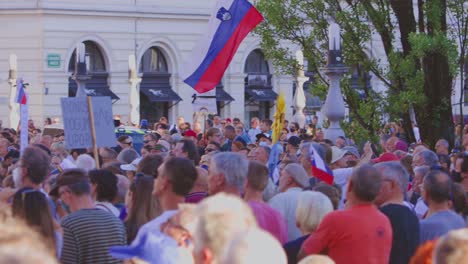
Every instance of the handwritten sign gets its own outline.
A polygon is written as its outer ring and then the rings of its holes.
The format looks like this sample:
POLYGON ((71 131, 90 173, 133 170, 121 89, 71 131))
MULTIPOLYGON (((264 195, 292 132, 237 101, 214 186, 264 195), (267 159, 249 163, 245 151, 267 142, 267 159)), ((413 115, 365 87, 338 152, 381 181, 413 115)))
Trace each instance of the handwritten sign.
MULTIPOLYGON (((86 97, 77 97, 73 98, 61 98, 61 104, 64 123, 65 137, 66 145, 68 149, 92 147, 91 123, 90 123, 87 99, 86 97)), ((94 125, 96 133, 96 142, 98 147, 112 147, 117 145, 114 129, 112 109, 112 105, 110 97, 92 97, 91 99, 94 118, 94 125)))

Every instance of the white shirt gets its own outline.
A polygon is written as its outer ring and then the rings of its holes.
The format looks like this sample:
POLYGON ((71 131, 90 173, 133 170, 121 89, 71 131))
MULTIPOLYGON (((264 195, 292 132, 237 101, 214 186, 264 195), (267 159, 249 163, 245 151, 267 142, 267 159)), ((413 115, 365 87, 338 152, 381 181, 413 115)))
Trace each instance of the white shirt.
POLYGON ((112 204, 108 202, 96 202, 96 208, 106 211, 112 214, 118 218, 120 215, 120 211, 112 204))
POLYGON ((352 174, 353 170, 353 168, 342 168, 338 169, 332 170, 334 178, 334 183, 340 186, 342 193, 339 205, 339 208, 342 209, 344 205, 344 201, 346 198, 346 190, 348 181, 352 174))
POLYGON ((269 201, 269 205, 274 209, 278 211, 283 215, 287 222, 288 230, 288 241, 296 239, 302 236, 301 231, 297 228, 296 223, 296 210, 299 196, 303 189, 296 187, 292 187, 294 188, 290 188, 284 192, 276 195, 269 201))
POLYGON ((256 141, 256 135, 261 133, 261 131, 258 127, 256 128, 250 128, 248 132, 248 135, 251 141, 251 143, 255 143, 256 141))
POLYGON ((132 245, 137 245, 142 236, 146 233, 159 234, 161 233, 160 226, 173 216, 179 211, 177 210, 169 210, 164 212, 159 216, 147 223, 142 226, 141 227, 138 232, 134 240, 131 244, 132 245))
POLYGON ((424 216, 427 212, 429 208, 428 207, 425 203, 422 197, 419 197, 414 208, 414 210, 416 214, 419 219, 423 219, 424 216))

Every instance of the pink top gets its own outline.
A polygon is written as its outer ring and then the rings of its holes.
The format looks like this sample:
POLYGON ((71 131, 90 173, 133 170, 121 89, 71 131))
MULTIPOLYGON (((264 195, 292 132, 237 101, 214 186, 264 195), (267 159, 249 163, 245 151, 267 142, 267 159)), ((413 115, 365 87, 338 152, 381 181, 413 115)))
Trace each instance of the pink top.
POLYGON ((268 232, 276 238, 277 238, 280 243, 283 244, 287 242, 288 233, 287 230, 287 224, 285 218, 276 210, 271 207, 266 203, 253 201, 249 201, 248 203, 254 214, 256 218, 258 225, 263 229, 268 232))

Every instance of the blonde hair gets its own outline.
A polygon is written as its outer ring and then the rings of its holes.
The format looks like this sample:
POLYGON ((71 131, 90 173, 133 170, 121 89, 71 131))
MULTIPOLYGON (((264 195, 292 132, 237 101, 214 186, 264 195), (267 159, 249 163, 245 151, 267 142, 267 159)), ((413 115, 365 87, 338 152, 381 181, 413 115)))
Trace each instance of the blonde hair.
POLYGON ((203 249, 208 249, 212 252, 215 262, 220 259, 227 244, 238 233, 247 230, 252 227, 256 227, 257 225, 255 218, 249 206, 239 198, 234 196, 221 193, 205 199, 197 206, 198 219, 194 235, 195 245, 194 254, 200 253, 203 249))
POLYGON ((222 264, 255 264, 259 263, 280 264, 287 264, 287 259, 282 246, 272 235, 262 230, 255 228, 237 234, 234 239, 229 242, 225 249, 222 264))
POLYGON ((320 192, 312 191, 306 191, 299 194, 298 203, 296 210, 296 220, 302 232, 306 233, 310 233, 314 231, 323 219, 329 212, 333 211, 333 206, 329 198, 324 194, 320 192))

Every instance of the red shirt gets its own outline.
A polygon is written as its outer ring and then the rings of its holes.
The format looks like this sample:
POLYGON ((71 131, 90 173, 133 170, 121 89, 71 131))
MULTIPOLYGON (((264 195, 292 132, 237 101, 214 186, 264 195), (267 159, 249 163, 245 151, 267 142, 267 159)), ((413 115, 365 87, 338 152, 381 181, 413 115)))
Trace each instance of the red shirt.
POLYGON ((258 224, 262 229, 268 232, 272 235, 277 238, 280 243, 283 244, 287 242, 288 233, 286 220, 280 213, 271 207, 266 203, 262 203, 253 201, 249 201, 248 204, 252 210, 254 214, 258 224))
POLYGON ((335 211, 326 215, 316 230, 303 244, 303 250, 307 255, 314 254, 326 254, 335 261, 336 264, 388 264, 389 260, 392 242, 392 229, 388 218, 373 205, 359 205, 343 211, 335 211))

